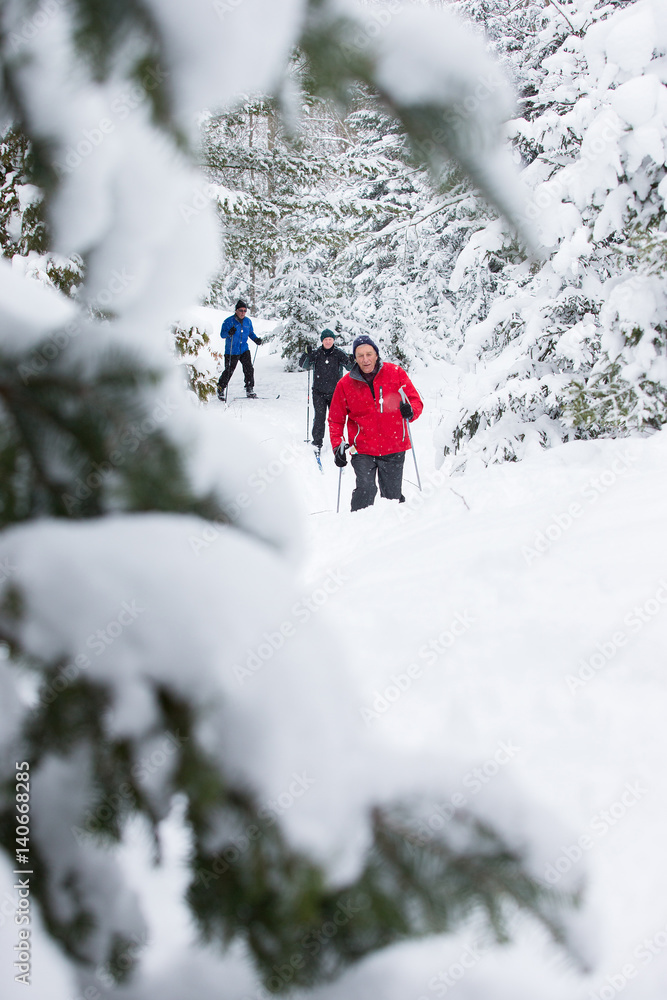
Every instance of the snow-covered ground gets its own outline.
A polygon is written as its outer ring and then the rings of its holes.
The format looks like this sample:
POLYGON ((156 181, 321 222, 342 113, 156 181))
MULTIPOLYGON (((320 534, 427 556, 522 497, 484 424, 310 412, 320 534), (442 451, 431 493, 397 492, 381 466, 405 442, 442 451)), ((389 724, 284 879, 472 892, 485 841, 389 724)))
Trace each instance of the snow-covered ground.
MULTIPOLYGON (((564 825, 541 874, 546 883, 566 890, 585 884, 580 943, 594 965, 588 977, 550 966, 556 996, 614 996, 655 1000, 667 990, 667 863, 664 847, 666 827, 667 691, 665 652, 667 645, 667 432, 645 439, 570 443, 519 462, 449 478, 436 469, 432 437, 442 403, 442 372, 436 365, 410 372, 426 402, 424 414, 412 427, 423 491, 418 491, 412 455, 406 456, 404 505, 378 499, 374 507, 352 514, 348 507, 354 476, 349 466, 342 474, 340 514, 336 510, 339 475, 326 442, 321 475, 306 439, 306 374, 286 374, 269 346, 257 359, 256 388, 262 399, 232 403, 228 411, 275 456, 304 511, 308 538, 302 585, 305 596, 334 573, 341 582, 318 608, 340 650, 341 662, 357 680, 359 714, 378 742, 412 756, 436 754, 452 761, 447 784, 468 798, 501 790, 508 776, 564 825), (482 771, 471 773, 471 759, 482 771)), ((465 977, 471 991, 482 986, 504 953, 491 948, 465 977)), ((423 944, 411 946, 441 971, 463 946, 441 941, 433 951, 423 944)), ((442 996, 445 984, 425 978, 419 991, 426 997, 442 996)), ((349 972, 349 993, 358 988, 369 971, 349 972)), ((405 982, 395 996, 409 996, 405 982)))
MULTIPOLYGON (((372 768, 360 755, 357 772, 322 757, 322 747, 336 745, 328 733, 313 750, 306 739, 298 771, 313 788, 282 810, 281 820, 292 837, 308 836, 310 798, 327 814, 326 800, 358 803, 440 786, 443 794, 424 821, 425 831, 439 829, 451 805, 465 803, 490 819, 513 843, 529 845, 531 869, 548 885, 565 892, 584 888, 584 905, 570 922, 576 944, 590 970, 583 972, 526 922, 517 925, 514 945, 493 946, 476 925, 455 935, 401 944, 350 969, 341 980, 311 994, 319 1000, 430 1000, 451 994, 463 1000, 610 1000, 620 992, 630 1000, 664 1000, 667 978, 667 864, 664 850, 667 789, 662 770, 667 756, 665 649, 667 634, 667 528, 663 509, 667 482, 667 432, 645 439, 572 443, 508 464, 450 477, 436 467, 433 433, 443 408, 453 402, 443 391, 443 366, 417 367, 410 374, 425 400, 425 412, 412 426, 423 491, 419 492, 412 455, 406 456, 404 505, 378 499, 372 508, 352 514, 348 506, 354 478, 349 466, 341 475, 340 513, 336 513, 339 475, 326 442, 321 474, 307 442, 307 375, 286 372, 271 339, 257 352, 255 401, 242 398, 242 372, 234 373, 227 410, 215 399, 205 406, 220 423, 220 449, 238 455, 238 432, 257 443, 266 460, 247 482, 248 503, 281 512, 287 486, 304 538, 297 585, 287 618, 279 600, 249 603, 246 616, 268 641, 247 651, 265 662, 251 681, 239 676, 239 691, 260 688, 290 661, 302 672, 314 625, 326 647, 312 662, 312 677, 302 676, 307 704, 333 657, 356 719, 338 738, 374 755, 372 768), (274 658, 268 645, 286 624, 280 651, 274 658)), ((169 965, 196 936, 180 899, 188 880, 178 804, 162 832, 163 866, 148 872, 152 846, 138 822, 122 857, 129 882, 140 896, 150 930, 143 965, 145 987, 121 995, 133 999, 181 1000, 189 994, 213 995, 220 975, 220 956, 202 952, 187 974, 169 965)), ((74 996, 61 963, 42 935, 36 933, 34 983, 47 1000, 69 1000, 74 996)), ((225 996, 233 1000, 263 1000, 267 996, 238 955, 227 962, 225 996)), ((227 532, 214 531, 206 557, 224 568, 227 532)), ((246 592, 261 591, 260 564, 247 568, 246 592)), ((4 872, 0 896, 11 905, 16 893, 4 872)), ((321 691, 322 718, 342 718, 321 691)), ((0 952, 8 968, 13 936, 3 934, 0 952)), ((255 675, 255 667, 238 658, 236 668, 255 675)), ((337 877, 343 879, 346 861, 344 844, 337 877)), ((294 722, 287 704, 282 706, 288 728, 294 722)))

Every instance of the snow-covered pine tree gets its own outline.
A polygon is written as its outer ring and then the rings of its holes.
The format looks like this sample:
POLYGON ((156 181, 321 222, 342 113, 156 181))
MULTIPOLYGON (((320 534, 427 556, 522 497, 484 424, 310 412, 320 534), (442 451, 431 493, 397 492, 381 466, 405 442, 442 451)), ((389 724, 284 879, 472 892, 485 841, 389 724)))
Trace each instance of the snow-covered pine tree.
POLYGON ((340 328, 337 316, 341 295, 340 288, 327 274, 328 254, 320 248, 314 248, 310 251, 299 254, 287 254, 278 264, 272 288, 275 305, 282 319, 282 354, 286 361, 286 370, 295 370, 299 358, 308 346, 319 346, 319 335, 323 329, 328 328, 337 332, 340 328))
MULTIPOLYGON (((151 970, 134 973, 147 928, 120 858, 138 829, 146 833, 159 860, 162 822, 171 815, 189 840, 188 872, 181 885, 203 936, 233 947, 221 959, 187 941, 167 972, 171 995, 190 996, 195 974, 200 997, 217 997, 223 980, 234 994, 259 989, 248 959, 272 992, 320 983, 376 949, 412 936, 452 930, 478 911, 502 940, 508 915, 521 908, 563 938, 555 896, 534 877, 528 842, 470 811, 457 813, 436 837, 419 835, 433 790, 410 778, 410 802, 398 802, 389 790, 376 802, 377 767, 390 772, 359 736, 338 681, 339 667, 314 621, 258 675, 250 654, 294 599, 295 518, 280 479, 248 505, 238 501, 263 458, 205 409, 192 406, 165 342, 172 319, 202 296, 217 247, 217 222, 205 207, 186 218, 181 206, 201 192, 202 177, 183 153, 197 142, 196 115, 216 101, 231 106, 244 91, 267 91, 300 39, 317 89, 345 91, 356 78, 377 85, 416 142, 440 123, 452 100, 450 77, 440 77, 440 48, 417 100, 392 87, 392 61, 424 63, 424 30, 440 33, 444 45, 466 45, 449 19, 399 19, 371 65, 346 49, 350 31, 364 31, 363 11, 338 21, 338 7, 312 2, 303 19, 285 19, 272 1, 223 8, 72 0, 25 29, 22 9, 5 4, 1 16, 4 98, 39 160, 52 249, 86 256, 85 276, 76 301, 0 262, 0 506, 1 776, 0 833, 3 887, 16 864, 30 874, 35 948, 46 953, 45 934, 61 949, 33 969, 40 995, 111 997, 119 981, 123 1000, 146 1000, 161 991, 151 970), (303 781, 304 753, 324 794, 306 796, 284 817, 266 810, 285 782, 303 781), (339 930, 306 955, 294 946, 330 922, 339 930), (264 58, 248 60, 244 44, 251 27, 264 58), (18 773, 30 787, 30 806, 15 797, 18 773), (17 839, 17 800, 31 832, 17 839)), ((486 174, 493 145, 465 148, 446 123, 430 159, 451 148, 505 205, 512 200, 486 174)), ((456 98, 476 84, 473 49, 457 74, 456 98)), ((483 125, 489 132, 500 111, 488 106, 483 125)), ((146 849, 138 887, 148 880, 146 849)))
POLYGON ((216 394, 219 375, 224 365, 224 350, 215 350, 218 344, 212 345, 210 336, 208 332, 199 328, 196 324, 190 325, 177 324, 173 331, 176 351, 179 356, 185 359, 186 368, 190 387, 201 402, 205 402, 216 394), (210 371, 210 365, 202 365, 202 358, 215 359, 218 367, 215 371, 210 371))
MULTIPOLYGON (((664 342, 665 300, 656 270, 661 255, 655 253, 664 228, 666 91, 659 66, 667 45, 664 22, 649 3, 597 4, 581 0, 534 10, 537 31, 518 59, 505 47, 522 95, 522 115, 511 126, 516 148, 526 164, 524 175, 532 191, 527 210, 542 249, 533 259, 525 258, 505 226, 494 220, 472 235, 453 272, 449 287, 470 303, 473 289, 487 289, 481 309, 474 314, 463 312, 458 327, 461 345, 457 356, 460 411, 446 415, 436 435, 438 447, 459 457, 447 460, 456 468, 472 453, 487 462, 521 457, 528 449, 582 436, 623 433, 664 423, 664 342), (638 44, 625 52, 624 32, 630 31, 638 44)), ((498 36, 506 31, 505 21, 495 29, 498 36)))
POLYGON ((47 242, 45 221, 40 210, 42 200, 39 188, 30 182, 31 170, 30 146, 26 138, 15 125, 9 125, 0 139, 0 161, 2 200, 0 212, 0 243, 4 256, 11 257, 17 254, 25 255, 30 251, 37 251, 46 248, 47 242))
POLYGON ((29 140, 17 124, 10 124, 0 138, 0 246, 3 257, 16 260, 15 266, 21 265, 25 273, 68 294, 82 281, 82 260, 78 255, 69 259, 49 251, 49 242, 43 202, 43 192, 39 186, 35 161, 29 140))
MULTIPOLYGON (((288 130, 279 114, 279 102, 268 97, 245 103, 240 109, 210 117, 204 127, 205 163, 211 182, 210 192, 219 206, 223 234, 224 272, 216 277, 208 300, 212 305, 227 306, 237 291, 265 316, 284 319, 283 355, 292 362, 329 320, 340 292, 326 276, 332 253, 341 240, 335 204, 327 197, 335 171, 335 152, 328 140, 338 141, 332 126, 333 116, 327 114, 323 102, 305 98, 298 121, 288 130)), ((294 60, 290 75, 298 80, 299 60, 294 60)))
POLYGON ((446 286, 446 277, 469 224, 467 208, 475 202, 467 182, 450 163, 444 166, 436 182, 411 149, 404 132, 372 95, 362 93, 346 121, 348 132, 354 139, 354 146, 348 155, 351 164, 345 197, 354 209, 354 230, 347 245, 337 254, 335 265, 345 283, 343 326, 353 337, 366 332, 380 345, 384 358, 409 366, 414 357, 432 358, 443 352, 452 322, 452 297, 446 286))
POLYGON ((346 296, 344 266, 337 266, 338 251, 358 234, 359 205, 350 195, 352 175, 359 170, 368 177, 369 163, 355 160, 354 141, 346 122, 341 121, 332 103, 303 91, 304 59, 296 57, 290 67, 290 88, 299 92, 299 115, 292 113, 295 98, 291 91, 282 103, 287 104, 287 124, 279 116, 281 103, 267 98, 248 103, 240 109, 210 118, 205 125, 206 162, 212 189, 220 208, 225 253, 224 274, 217 277, 209 301, 216 306, 233 300, 232 289, 242 291, 244 274, 251 302, 257 303, 264 316, 282 319, 282 355, 292 368, 307 344, 315 344, 323 327, 340 328, 341 304, 346 296))
POLYGON ((223 272, 215 278, 215 299, 211 298, 211 304, 228 307, 236 290, 246 298, 253 310, 265 307, 265 283, 275 268, 276 258, 280 255, 290 222, 287 216, 285 172, 289 175, 292 195, 297 189, 302 162, 297 151, 291 157, 276 141, 278 118, 275 100, 265 97, 246 102, 243 106, 228 113, 213 115, 204 122, 204 156, 207 173, 211 180, 210 193, 218 205, 222 226, 224 255, 223 272))

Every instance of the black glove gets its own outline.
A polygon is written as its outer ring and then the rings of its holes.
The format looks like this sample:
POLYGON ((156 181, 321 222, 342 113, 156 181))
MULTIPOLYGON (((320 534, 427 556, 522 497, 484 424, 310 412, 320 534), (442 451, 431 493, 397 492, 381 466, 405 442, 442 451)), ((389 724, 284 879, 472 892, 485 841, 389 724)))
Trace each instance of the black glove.
POLYGON ((258 337, 256 337, 255 340, 255 342, 258 346, 262 344, 262 338, 258 337))
POLYGON ((407 420, 411 420, 414 414, 413 408, 409 402, 406 400, 401 402, 399 407, 401 416, 407 420))
POLYGON ((311 345, 307 345, 300 359, 299 364, 299 368, 305 368, 310 367, 310 362, 312 362, 313 354, 313 348, 311 345))
POLYGON ((347 446, 342 442, 341 443, 334 453, 334 460, 336 467, 342 468, 347 465, 347 461, 346 450, 347 446))

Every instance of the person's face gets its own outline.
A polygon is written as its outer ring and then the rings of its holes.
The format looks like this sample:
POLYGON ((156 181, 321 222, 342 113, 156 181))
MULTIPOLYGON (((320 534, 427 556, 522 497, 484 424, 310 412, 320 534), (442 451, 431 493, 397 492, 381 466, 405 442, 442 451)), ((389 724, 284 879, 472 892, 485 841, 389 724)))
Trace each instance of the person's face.
POLYGON ((333 337, 325 337, 322 342, 323 347, 328 350, 333 347, 334 341, 333 337))
POLYGON ((373 371, 378 358, 377 352, 369 345, 360 345, 355 352, 355 359, 364 374, 368 374, 373 371))
POLYGON ((236 316, 240 319, 238 320, 243 320, 246 314, 247 310, 245 307, 239 307, 236 311, 236 316))

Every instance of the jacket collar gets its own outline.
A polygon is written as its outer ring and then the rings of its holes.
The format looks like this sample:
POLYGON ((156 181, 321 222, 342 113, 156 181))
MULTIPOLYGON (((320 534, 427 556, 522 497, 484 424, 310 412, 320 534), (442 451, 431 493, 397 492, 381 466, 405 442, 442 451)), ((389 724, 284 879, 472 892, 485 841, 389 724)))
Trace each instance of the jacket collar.
MULTIPOLYGON (((368 385, 367 380, 361 371, 357 362, 356 361, 349 373, 351 377, 359 381, 366 382, 368 385)), ((379 360, 378 368, 374 373, 374 377, 377 377, 381 370, 383 366, 382 360, 379 360)))

